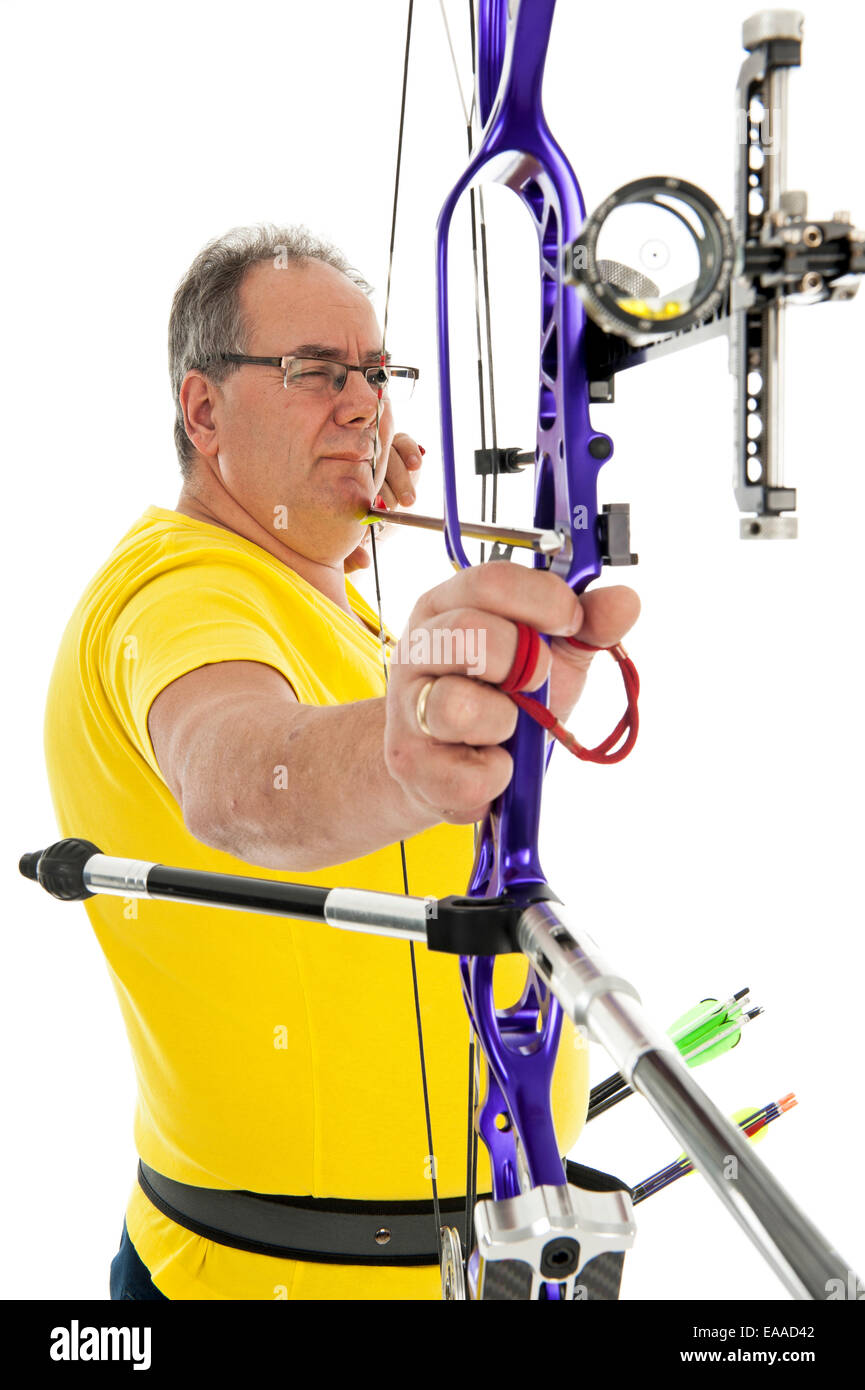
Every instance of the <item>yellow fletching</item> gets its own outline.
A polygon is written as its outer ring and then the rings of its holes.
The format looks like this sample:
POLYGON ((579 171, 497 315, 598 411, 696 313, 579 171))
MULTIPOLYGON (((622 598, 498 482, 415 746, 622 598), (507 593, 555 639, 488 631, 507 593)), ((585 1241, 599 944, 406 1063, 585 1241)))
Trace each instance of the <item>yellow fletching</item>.
MULTIPOLYGON (((741 1126, 742 1122, 759 1111, 753 1107, 751 1108, 745 1108, 735 1112, 731 1117, 737 1124, 741 1126)), ((759 1130, 754 1134, 748 1136, 752 1143, 762 1141, 765 1137, 769 1125, 763 1124, 759 1130)))

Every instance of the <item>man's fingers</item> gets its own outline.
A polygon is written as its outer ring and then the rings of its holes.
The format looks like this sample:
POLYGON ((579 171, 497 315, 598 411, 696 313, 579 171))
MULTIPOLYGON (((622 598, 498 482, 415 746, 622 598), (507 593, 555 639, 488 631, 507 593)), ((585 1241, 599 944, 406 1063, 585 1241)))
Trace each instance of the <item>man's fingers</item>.
POLYGON ((414 798, 437 812, 443 820, 453 823, 470 823, 482 817, 489 805, 507 786, 513 773, 512 759, 505 749, 496 745, 479 747, 466 744, 441 742, 421 732, 412 713, 412 727, 407 729, 402 719, 397 722, 398 728, 389 722, 385 742, 385 759, 389 772, 414 798))
MULTIPOLYGON (((466 607, 438 613, 434 619, 419 623, 415 619, 404 632, 392 659, 392 666, 410 669, 412 675, 440 676, 451 675, 467 676, 494 686, 501 684, 510 674, 517 652, 519 636, 515 623, 494 613, 466 607)), ((526 673, 521 689, 532 691, 538 689, 548 677, 552 659, 546 643, 539 643, 534 671, 526 673)))
MULTIPOLYGON (((637 619, 640 609, 640 601, 635 592, 625 586, 612 586, 607 589, 589 591, 581 597, 583 620, 576 637, 592 648, 610 647, 619 643, 637 619)), ((595 651, 574 647, 563 639, 555 638, 552 644, 553 661, 550 688, 550 708, 559 720, 566 721, 585 685, 588 672, 595 658, 595 651)))
POLYGON ((408 470, 416 471, 422 467, 424 449, 412 437, 405 433, 398 433, 394 436, 393 447, 408 470))
POLYGON ((539 643, 535 669, 521 687, 532 692, 551 678, 550 705, 557 717, 566 717, 582 689, 593 654, 569 646, 563 639, 571 634, 597 649, 617 644, 638 618, 640 604, 636 594, 624 585, 591 592, 578 599, 562 579, 550 572, 492 562, 465 570, 421 597, 393 656, 385 757, 391 775, 414 796, 454 823, 469 822, 505 788, 513 772, 513 762, 501 745, 516 728, 517 712, 514 702, 496 688, 511 674, 519 649, 519 622, 553 637, 555 644, 539 643))
POLYGON ((515 622, 523 622, 546 635, 577 634, 584 620, 580 601, 561 578, 547 571, 530 569, 521 565, 492 561, 466 569, 423 594, 412 617, 423 622, 437 619, 460 604, 515 622))
POLYGON ((456 824, 471 824, 483 818, 490 804, 508 785, 513 774, 513 761, 504 748, 496 746, 478 748, 456 745, 441 745, 435 762, 426 766, 421 797, 448 822, 456 824))
MULTIPOLYGON (((638 619, 641 607, 638 595, 627 586, 612 586, 588 591, 581 596, 582 623, 575 635, 580 641, 598 649, 613 646, 620 642, 638 619)), ((587 667, 593 658, 593 654, 562 641, 556 643, 556 648, 564 653, 574 665, 587 667)))
POLYGON ((516 728, 518 711, 516 705, 505 694, 483 683, 465 677, 445 675, 431 680, 420 678, 407 694, 413 699, 418 732, 445 744, 464 744, 475 747, 499 745, 511 736, 516 728), (419 710, 422 714, 427 733, 420 724, 419 710))
POLYGON ((576 635, 580 640, 599 647, 610 646, 620 642, 637 620, 642 608, 637 593, 627 586, 618 585, 604 588, 592 589, 582 595, 580 601, 583 612, 583 622, 576 635))
POLYGON ((416 483, 412 476, 421 466, 422 461, 419 447, 411 437, 403 433, 395 435, 388 459, 386 483, 396 501, 392 505, 400 504, 406 506, 412 505, 416 499, 416 483))
MULTIPOLYGON (((388 510, 393 510, 399 505, 395 494, 387 481, 382 484, 381 490, 379 495, 388 510)), ((383 522, 387 520, 386 512, 382 511, 382 518, 383 522)))
MULTIPOLYGON (((417 609, 392 658, 385 746, 386 762, 391 775, 417 798, 453 823, 472 823, 507 786, 513 773, 512 759, 500 745, 513 734, 519 716, 515 703, 495 687, 511 673, 520 643, 516 623, 488 611, 465 607, 441 611, 434 620, 418 624, 417 609)), ((529 673, 523 688, 536 689, 545 681, 553 659, 546 644, 540 642, 534 672, 529 673)))

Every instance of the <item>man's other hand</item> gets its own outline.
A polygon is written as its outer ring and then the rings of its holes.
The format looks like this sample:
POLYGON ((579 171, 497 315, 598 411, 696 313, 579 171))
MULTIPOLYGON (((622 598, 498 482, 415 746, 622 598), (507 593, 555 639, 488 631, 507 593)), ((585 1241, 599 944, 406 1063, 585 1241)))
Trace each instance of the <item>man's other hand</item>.
MULTIPOLYGON (((422 465, 421 447, 406 433, 396 433, 389 453, 386 474, 379 496, 388 511, 403 506, 412 506, 416 499, 416 477, 422 465)), ((345 574, 371 565, 369 526, 363 540, 344 560, 345 574)), ((387 511, 382 509, 382 520, 386 520, 387 511)))

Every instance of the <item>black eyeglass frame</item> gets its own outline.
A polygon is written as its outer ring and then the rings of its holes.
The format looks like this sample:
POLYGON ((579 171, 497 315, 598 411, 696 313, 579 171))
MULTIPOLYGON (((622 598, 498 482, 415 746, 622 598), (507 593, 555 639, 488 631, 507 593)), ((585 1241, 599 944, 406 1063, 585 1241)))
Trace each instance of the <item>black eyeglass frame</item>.
POLYGON ((349 370, 363 373, 372 389, 377 391, 386 387, 391 377, 396 376, 401 380, 412 381, 412 386, 419 378, 419 369, 411 367, 377 364, 364 367, 338 361, 331 358, 320 358, 297 356, 267 357, 251 356, 234 353, 224 353, 219 355, 221 360, 238 364, 267 365, 281 368, 284 373, 283 382, 284 388, 288 389, 288 371, 291 363, 304 361, 324 363, 344 368, 345 375, 341 383, 336 389, 336 395, 344 388, 349 370), (383 372, 388 375, 383 383, 378 374, 383 372))

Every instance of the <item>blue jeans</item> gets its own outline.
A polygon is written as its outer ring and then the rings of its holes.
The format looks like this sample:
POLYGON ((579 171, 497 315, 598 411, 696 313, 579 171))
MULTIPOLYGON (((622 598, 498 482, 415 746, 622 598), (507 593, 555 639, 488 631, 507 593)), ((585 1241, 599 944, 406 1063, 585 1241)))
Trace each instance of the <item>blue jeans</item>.
POLYGON ((110 1274, 110 1300, 167 1300, 165 1295, 160 1292, 152 1282, 149 1271, 138 1255, 128 1235, 125 1219, 119 1251, 111 1261, 110 1274))

